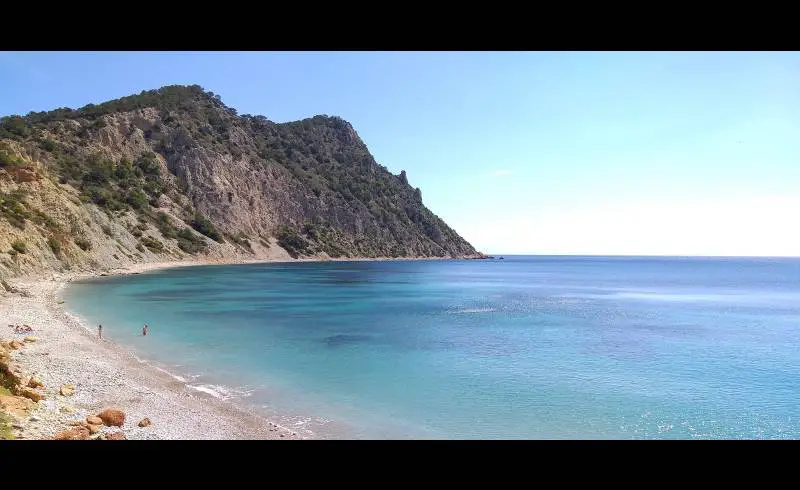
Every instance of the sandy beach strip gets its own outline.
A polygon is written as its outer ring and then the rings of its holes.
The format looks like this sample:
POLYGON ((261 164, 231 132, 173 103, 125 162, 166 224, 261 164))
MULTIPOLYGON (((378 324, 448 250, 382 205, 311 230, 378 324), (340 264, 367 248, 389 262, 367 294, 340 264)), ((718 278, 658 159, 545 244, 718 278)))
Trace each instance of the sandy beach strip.
MULTIPOLYGON (((142 363, 128 349, 107 340, 99 340, 95 329, 89 329, 65 310, 60 301, 60 292, 70 281, 97 275, 101 273, 75 273, 71 274, 54 274, 48 279, 23 279, 9 282, 21 292, 0 297, 0 339, 22 341, 24 335, 15 334, 10 325, 30 325, 37 340, 13 352, 13 360, 26 376, 35 376, 43 382, 44 388, 37 390, 46 396, 31 412, 27 420, 15 419, 13 433, 17 439, 40 439, 70 428, 69 422, 83 420, 108 407, 121 409, 126 415, 126 421, 122 429, 127 439, 199 440, 216 439, 274 439, 285 440, 309 438, 307 434, 301 436, 290 429, 282 427, 262 415, 196 390, 152 365, 142 363), (73 396, 62 396, 59 392, 63 384, 75 385, 73 396), (138 427, 137 423, 146 417, 153 423, 147 427, 138 427)), ((138 273, 156 269, 217 263, 212 261, 142 264, 104 275, 138 273)), ((112 433, 117 428, 104 428, 112 433)))

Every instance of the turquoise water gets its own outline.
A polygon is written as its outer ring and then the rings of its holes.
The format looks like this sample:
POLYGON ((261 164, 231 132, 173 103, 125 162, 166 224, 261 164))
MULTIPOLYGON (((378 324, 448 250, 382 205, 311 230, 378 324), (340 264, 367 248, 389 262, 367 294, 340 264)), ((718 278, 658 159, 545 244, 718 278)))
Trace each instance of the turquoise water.
POLYGON ((800 259, 537 257, 516 256, 494 261, 420 261, 260 264, 180 268, 139 275, 101 278, 69 286, 65 294, 68 308, 94 325, 102 322, 106 336, 182 378, 193 387, 281 416, 286 425, 327 437, 370 438, 726 438, 800 438, 800 259), (150 324, 149 336, 141 337, 142 324, 150 324))

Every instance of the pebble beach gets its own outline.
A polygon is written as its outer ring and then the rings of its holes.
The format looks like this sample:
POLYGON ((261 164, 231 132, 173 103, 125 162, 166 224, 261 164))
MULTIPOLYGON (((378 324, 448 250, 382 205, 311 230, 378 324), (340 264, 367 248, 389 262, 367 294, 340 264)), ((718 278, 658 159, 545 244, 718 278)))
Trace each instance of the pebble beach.
POLYGON ((255 413, 192 388, 150 365, 143 363, 124 347, 98 337, 96 328, 89 328, 64 308, 59 294, 70 281, 100 275, 139 273, 160 268, 206 264, 214 262, 181 263, 142 264, 123 270, 98 273, 55 274, 50 277, 9 281, 15 290, 0 297, 0 339, 6 342, 16 340, 18 348, 7 348, 13 368, 26 386, 33 377, 44 385, 35 389, 44 398, 36 402, 7 394, 0 398, 2 406, 11 418, 11 432, 15 439, 49 439, 70 430, 106 409, 120 410, 126 415, 122 427, 103 425, 90 438, 155 439, 160 440, 265 439, 288 440, 306 438, 255 413), (30 325, 34 331, 16 335, 12 325, 30 325))

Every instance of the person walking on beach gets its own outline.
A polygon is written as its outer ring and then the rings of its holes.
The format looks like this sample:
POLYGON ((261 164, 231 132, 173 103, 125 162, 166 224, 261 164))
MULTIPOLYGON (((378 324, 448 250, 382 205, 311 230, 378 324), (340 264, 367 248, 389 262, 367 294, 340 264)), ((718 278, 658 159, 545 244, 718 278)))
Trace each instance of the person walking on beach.
POLYGON ((102 328, 103 328, 101 324, 99 325, 98 326, 98 335, 101 340, 102 338, 102 328))
POLYGON ((145 323, 143 328, 142 335, 145 336, 146 336, 148 332, 148 325, 146 324, 145 323))

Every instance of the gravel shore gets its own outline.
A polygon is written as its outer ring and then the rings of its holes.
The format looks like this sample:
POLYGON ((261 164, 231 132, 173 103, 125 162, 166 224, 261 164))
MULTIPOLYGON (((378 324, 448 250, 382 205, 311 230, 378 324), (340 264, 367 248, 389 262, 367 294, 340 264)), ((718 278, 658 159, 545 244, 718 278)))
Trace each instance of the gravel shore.
MULTIPOLYGON (((127 439, 201 440, 206 439, 274 439, 285 440, 307 438, 280 426, 260 415, 193 389, 150 365, 143 364, 126 349, 109 341, 99 339, 95 330, 89 330, 75 317, 66 312, 59 302, 62 289, 69 281, 98 274, 57 274, 45 279, 28 279, 11 283, 20 291, 0 296, 0 339, 22 341, 25 335, 15 334, 9 324, 27 324, 33 328, 36 341, 12 352, 14 362, 26 376, 37 376, 45 386, 37 390, 46 397, 33 408, 26 420, 15 417, 12 431, 16 439, 40 439, 68 429, 70 422, 83 420, 109 407, 124 411, 127 419, 121 430, 127 439), (75 386, 74 395, 64 396, 58 392, 65 383, 75 386), (138 427, 137 423, 146 417, 153 423, 146 427, 138 427)), ((152 269, 200 264, 194 263, 143 264, 125 270, 103 274, 143 272, 152 269)), ((103 427, 104 432, 119 432, 117 428, 103 427)))

